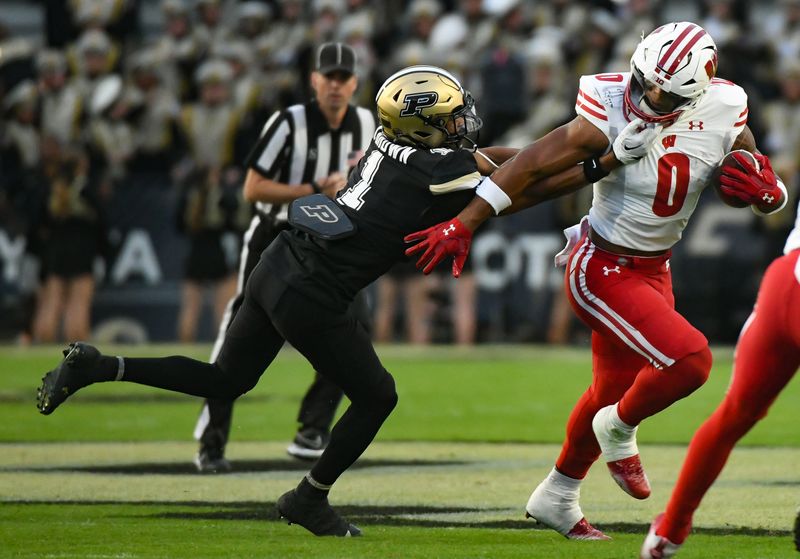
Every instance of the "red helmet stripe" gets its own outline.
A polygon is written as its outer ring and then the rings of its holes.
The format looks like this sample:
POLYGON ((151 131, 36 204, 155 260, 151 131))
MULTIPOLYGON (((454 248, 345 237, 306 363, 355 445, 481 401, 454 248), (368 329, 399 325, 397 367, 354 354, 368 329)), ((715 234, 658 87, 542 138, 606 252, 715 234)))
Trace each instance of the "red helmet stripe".
POLYGON ((699 41, 699 39, 706 35, 706 31, 701 29, 698 33, 696 33, 686 45, 675 59, 670 67, 667 71, 669 73, 673 73, 677 68, 679 64, 692 47, 699 41))
POLYGON ((744 116, 749 112, 749 108, 745 108, 740 114, 739 117, 743 117, 744 116))
POLYGON ((665 67, 667 62, 672 54, 687 35, 698 27, 692 24, 683 30, 666 51, 659 61, 657 65, 661 67, 665 67))
POLYGON ((594 99, 588 95, 582 90, 579 89, 579 97, 583 97, 585 100, 594 105, 598 108, 604 111, 605 111, 605 107, 598 101, 594 99))

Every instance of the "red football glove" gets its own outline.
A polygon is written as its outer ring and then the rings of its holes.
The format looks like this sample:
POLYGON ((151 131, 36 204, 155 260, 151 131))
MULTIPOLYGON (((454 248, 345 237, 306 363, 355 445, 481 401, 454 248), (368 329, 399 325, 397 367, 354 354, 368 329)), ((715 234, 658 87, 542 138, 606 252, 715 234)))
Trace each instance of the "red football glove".
POLYGON ((403 239, 408 243, 420 241, 407 249, 404 253, 408 256, 424 251, 417 261, 416 265, 417 269, 423 268, 423 274, 429 274, 437 264, 449 256, 453 256, 452 276, 459 278, 467 257, 472 240, 472 233, 457 217, 449 221, 443 222, 427 229, 409 234, 403 239))
POLYGON ((760 154, 754 154, 761 167, 761 171, 756 170, 747 158, 740 154, 732 155, 746 171, 730 167, 726 168, 720 178, 720 190, 725 194, 739 199, 751 205, 755 205, 761 210, 768 213, 778 207, 782 202, 783 191, 777 186, 777 179, 773 171, 768 157, 760 154))

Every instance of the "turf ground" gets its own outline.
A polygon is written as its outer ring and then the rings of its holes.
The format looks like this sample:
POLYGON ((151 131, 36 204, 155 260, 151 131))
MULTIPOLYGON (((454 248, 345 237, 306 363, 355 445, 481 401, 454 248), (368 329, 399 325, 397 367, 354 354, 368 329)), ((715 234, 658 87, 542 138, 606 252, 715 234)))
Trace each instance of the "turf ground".
MULTIPOLYGON (((190 462, 196 448, 189 438, 199 406, 197 399, 122 383, 96 386, 79 393, 50 417, 39 416, 34 407, 34 393, 42 373, 59 361, 58 347, 29 349, 0 348, 0 557, 138 557, 489 558, 634 558, 650 519, 664 507, 691 434, 719 402, 730 378, 731 350, 717 349, 711 379, 701 390, 640 427, 640 448, 654 491, 650 499, 636 502, 619 490, 600 464, 591 471, 582 491, 582 506, 589 519, 615 538, 610 542, 570 542, 523 519, 523 507, 531 491, 553 465, 570 408, 589 381, 590 356, 585 350, 497 347, 470 350, 385 347, 378 350, 397 381, 400 403, 365 456, 340 479, 331 501, 366 533, 360 540, 317 539, 298 527, 277 522, 273 500, 297 482, 308 466, 287 457, 283 451, 294 430, 298 400, 310 379, 310 370, 294 352, 283 352, 255 390, 241 399, 236 409, 229 453, 236 472, 221 476, 199 476, 190 462)), ((765 419, 744 440, 696 516, 696 531, 679 556, 687 558, 795 558, 789 530, 799 498, 800 431, 797 427, 798 383, 792 382, 765 419)), ((157 355, 184 353, 204 359, 207 346, 104 349, 110 353, 157 355)))

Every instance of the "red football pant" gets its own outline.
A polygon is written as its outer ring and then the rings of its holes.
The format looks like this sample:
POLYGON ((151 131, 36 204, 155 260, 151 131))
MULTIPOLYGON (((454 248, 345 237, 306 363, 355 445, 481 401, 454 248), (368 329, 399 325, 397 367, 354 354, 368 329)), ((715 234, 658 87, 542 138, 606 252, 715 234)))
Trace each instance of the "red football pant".
POLYGON ((587 237, 574 248, 570 256, 565 277, 566 289, 575 312, 592 329, 593 377, 592 384, 579 400, 572 412, 567 425, 567 436, 556 464, 557 469, 571 478, 582 479, 601 453, 591 426, 592 419, 600 408, 618 402, 620 418, 629 425, 637 425, 644 419, 662 410, 695 390, 706 381, 711 365, 711 356, 705 337, 675 310, 667 255, 653 258, 623 257, 597 249, 587 237))
POLYGON ((675 543, 682 543, 690 532, 692 517, 703 497, 723 468, 734 445, 761 419, 766 416, 769 407, 800 366, 800 250, 796 250, 786 256, 780 257, 771 264, 762 281, 754 311, 744 326, 736 349, 732 382, 722 403, 697 431, 690 444, 687 455, 658 532, 675 543))

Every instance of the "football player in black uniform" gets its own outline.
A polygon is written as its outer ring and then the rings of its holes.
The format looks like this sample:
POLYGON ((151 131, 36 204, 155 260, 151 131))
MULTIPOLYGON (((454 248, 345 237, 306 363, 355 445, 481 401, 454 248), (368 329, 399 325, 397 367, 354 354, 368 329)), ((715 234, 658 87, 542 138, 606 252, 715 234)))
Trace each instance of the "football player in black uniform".
MULTIPOLYGON (((36 401, 40 413, 50 414, 72 393, 94 382, 123 380, 209 398, 235 398, 253 388, 287 340, 321 373, 339 385, 352 403, 332 430, 329 446, 297 487, 281 496, 276 506, 283 517, 319 535, 360 535, 360 530, 340 517, 328 503, 327 494, 338 477, 363 453, 397 402, 394 380, 381 363, 364 328, 348 309, 353 296, 404 257, 404 235, 439 222, 461 210, 472 198, 483 176, 517 152, 509 148, 461 149, 461 145, 482 125, 473 108, 472 98, 449 72, 428 65, 407 68, 387 79, 376 98, 380 123, 371 145, 335 202, 319 194, 296 200, 292 207, 294 229, 282 232, 264 252, 247 285, 244 303, 228 330, 216 363, 207 363, 180 356, 157 358, 127 358, 103 355, 87 343, 71 343, 61 364, 45 376, 36 401)), ((586 182, 578 166, 551 180, 578 186, 586 182)))

